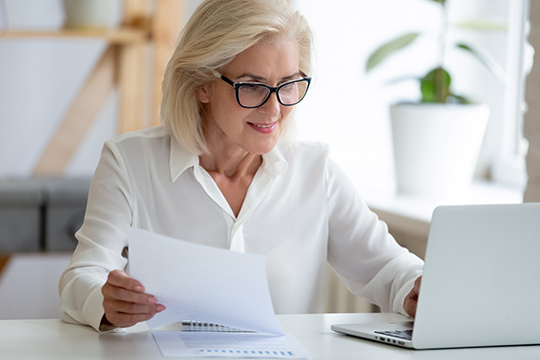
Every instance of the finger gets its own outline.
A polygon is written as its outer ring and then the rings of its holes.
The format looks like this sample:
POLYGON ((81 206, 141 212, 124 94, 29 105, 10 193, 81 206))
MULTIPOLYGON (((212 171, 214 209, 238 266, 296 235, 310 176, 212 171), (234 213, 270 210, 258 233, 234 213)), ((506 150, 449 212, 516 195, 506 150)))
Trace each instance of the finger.
POLYGON ((157 313, 166 309, 163 305, 157 304, 157 300, 154 296, 144 293, 144 288, 140 282, 130 277, 124 272, 120 270, 110 271, 107 281, 102 287, 104 315, 107 320, 113 325, 117 327, 125 327, 132 326, 138 322, 145 321, 151 318, 157 313))
POLYGON ((422 278, 422 276, 420 276, 415 280, 414 287, 414 288, 418 294, 420 291, 421 284, 422 278))
POLYGON ((111 300, 116 300, 134 303, 139 304, 156 304, 157 300, 154 296, 149 294, 136 292, 119 287, 106 283, 102 288, 102 292, 104 296, 104 299, 111 300))
POLYGON ((165 306, 159 304, 152 306, 144 306, 123 302, 107 301, 109 302, 104 301, 103 306, 105 311, 104 318, 112 325, 116 327, 129 327, 134 325, 139 322, 151 319, 155 314, 165 310, 165 306))
POLYGON ((413 301, 417 301, 418 300, 419 292, 419 291, 416 287, 411 291, 410 296, 413 301))
POLYGON ((109 273, 108 277, 107 282, 114 286, 121 287, 132 291, 139 292, 144 292, 145 290, 144 286, 138 281, 130 277, 124 272, 120 270, 114 270, 109 273))
POLYGON ((139 322, 146 321, 152 318, 156 314, 127 314, 116 312, 106 314, 106 318, 113 326, 122 328, 125 327, 129 327, 133 326, 139 322))
POLYGON ((415 280, 413 288, 411 290, 404 300, 403 307, 404 311, 409 315, 415 319, 417 305, 418 303, 418 298, 420 290, 421 280, 421 276, 415 280))
POLYGON ((410 315, 413 318, 415 318, 416 314, 416 303, 412 301, 409 301, 408 305, 407 303, 407 307, 405 310, 409 316, 410 315))
POLYGON ((420 290, 421 282, 421 276, 415 280, 413 288, 409 294, 412 298, 412 299, 416 301, 418 298, 420 290))
POLYGON ((404 309, 407 314, 414 318, 415 318, 417 305, 417 295, 415 294, 411 291, 411 293, 405 298, 404 303, 404 309))
POLYGON ((164 306, 160 304, 150 305, 138 304, 129 302, 121 301, 112 300, 104 302, 103 306, 106 313, 113 313, 136 314, 151 314, 152 316, 159 312, 165 310, 164 306))

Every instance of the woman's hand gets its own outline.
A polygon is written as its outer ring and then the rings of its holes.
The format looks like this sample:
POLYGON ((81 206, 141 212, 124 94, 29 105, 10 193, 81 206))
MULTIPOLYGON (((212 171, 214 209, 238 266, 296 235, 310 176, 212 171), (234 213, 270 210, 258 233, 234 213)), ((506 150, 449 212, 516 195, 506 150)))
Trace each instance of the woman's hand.
POLYGON ((165 305, 157 304, 157 300, 154 296, 144 293, 145 290, 141 283, 134 279, 129 277, 126 273, 120 270, 115 270, 109 273, 108 279, 101 291, 104 297, 103 304, 105 312, 102 321, 102 325, 112 325, 120 328, 133 326, 137 323, 151 319, 155 314, 165 310, 165 305))
POLYGON ((417 305, 418 301, 418 297, 420 290, 422 275, 415 280, 415 281, 413 289, 410 292, 406 297, 404 301, 404 309, 408 315, 409 315, 415 319, 417 305))

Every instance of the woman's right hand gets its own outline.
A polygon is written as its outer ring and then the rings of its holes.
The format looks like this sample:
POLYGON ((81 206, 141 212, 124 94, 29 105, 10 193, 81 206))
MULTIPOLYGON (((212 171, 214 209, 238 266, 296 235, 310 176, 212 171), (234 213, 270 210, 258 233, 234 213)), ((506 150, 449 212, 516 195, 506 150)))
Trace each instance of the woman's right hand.
POLYGON ((141 283, 130 277, 124 272, 120 270, 114 270, 109 273, 108 279, 101 289, 104 298, 103 302, 103 306, 105 313, 102 319, 102 325, 110 325, 121 328, 133 326, 139 322, 145 321, 150 319, 156 314, 166 309, 165 306, 157 303, 157 299, 152 295, 144 293, 145 289, 141 283))

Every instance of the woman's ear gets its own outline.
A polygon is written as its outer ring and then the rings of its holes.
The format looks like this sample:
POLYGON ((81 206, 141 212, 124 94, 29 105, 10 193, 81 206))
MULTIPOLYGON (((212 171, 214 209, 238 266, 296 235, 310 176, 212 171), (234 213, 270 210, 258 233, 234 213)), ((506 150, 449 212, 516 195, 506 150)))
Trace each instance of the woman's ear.
POLYGON ((196 88, 195 91, 196 97, 199 102, 204 103, 209 103, 210 101, 210 90, 208 85, 203 85, 201 86, 196 88))

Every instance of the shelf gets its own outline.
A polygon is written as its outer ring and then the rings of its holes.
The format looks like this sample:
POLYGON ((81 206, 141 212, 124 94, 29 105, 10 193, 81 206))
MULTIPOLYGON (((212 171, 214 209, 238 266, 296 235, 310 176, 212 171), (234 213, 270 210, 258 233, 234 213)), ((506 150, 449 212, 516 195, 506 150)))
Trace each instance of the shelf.
POLYGON ((0 40, 74 40, 78 42, 85 40, 95 40, 107 42, 104 51, 64 114, 63 118, 34 168, 34 175, 62 175, 77 149, 90 129, 93 122, 107 101, 109 94, 116 86, 119 90, 117 132, 122 133, 160 124, 159 109, 161 102, 161 84, 166 64, 174 50, 176 39, 182 28, 186 2, 178 0, 152 0, 152 7, 149 0, 123 0, 122 24, 118 29, 96 28, 63 28, 50 30, 38 29, 30 30, 0 29, 0 40), (151 101, 151 112, 149 121, 145 120, 145 101, 148 97, 151 101), (152 61, 148 62, 148 57, 152 57, 152 61))
POLYGON ((513 188, 485 181, 474 181, 471 186, 469 194, 461 198, 449 199, 441 199, 424 197, 412 195, 405 195, 387 194, 387 196, 373 196, 365 200, 371 209, 382 219, 387 222, 389 226, 400 231, 409 233, 414 236, 420 236, 427 237, 432 214, 436 206, 445 205, 484 204, 498 204, 521 203, 523 200, 523 192, 521 189, 513 188))
POLYGON ((56 31, 22 30, 12 30, 0 31, 0 39, 17 38, 15 39, 34 38, 49 38, 62 39, 79 38, 100 39, 104 39, 110 44, 120 44, 143 43, 150 39, 150 32, 144 29, 136 28, 121 28, 116 30, 102 29, 61 29, 56 31))

